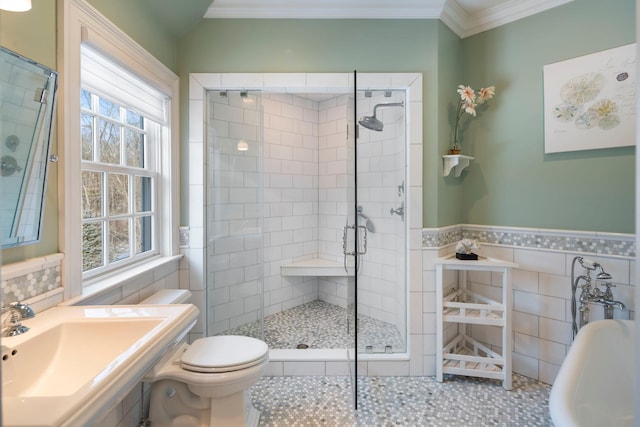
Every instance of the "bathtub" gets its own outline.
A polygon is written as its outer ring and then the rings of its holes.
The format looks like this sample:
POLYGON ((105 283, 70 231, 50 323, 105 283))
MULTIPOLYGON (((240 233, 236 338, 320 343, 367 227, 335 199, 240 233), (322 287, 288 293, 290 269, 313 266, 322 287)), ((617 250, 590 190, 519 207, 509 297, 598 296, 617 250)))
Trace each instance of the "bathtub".
POLYGON ((634 322, 627 320, 600 320, 588 324, 579 331, 564 361, 554 382, 549 399, 550 414, 555 427, 624 426, 634 426, 634 382, 635 378, 634 355, 634 322))

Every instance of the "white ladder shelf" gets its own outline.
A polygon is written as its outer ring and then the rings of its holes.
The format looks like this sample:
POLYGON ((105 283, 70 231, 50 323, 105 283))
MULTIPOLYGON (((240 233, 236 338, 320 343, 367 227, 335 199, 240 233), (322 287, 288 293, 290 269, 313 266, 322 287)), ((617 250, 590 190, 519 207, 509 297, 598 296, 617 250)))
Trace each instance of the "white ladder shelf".
POLYGON ((436 362, 436 379, 442 383, 444 374, 452 374, 497 379, 503 380, 503 389, 512 390, 512 369, 511 360, 512 338, 511 318, 512 300, 511 270, 518 265, 507 261, 481 257, 477 260, 459 260, 453 256, 436 260, 436 317, 437 329, 436 362), (468 278, 466 274, 470 271, 485 271, 502 273, 502 301, 497 301, 468 289, 468 278), (472 338, 469 325, 490 325, 502 328, 502 355, 482 343, 472 338), (445 285, 445 274, 447 270, 457 271, 457 283, 445 285))

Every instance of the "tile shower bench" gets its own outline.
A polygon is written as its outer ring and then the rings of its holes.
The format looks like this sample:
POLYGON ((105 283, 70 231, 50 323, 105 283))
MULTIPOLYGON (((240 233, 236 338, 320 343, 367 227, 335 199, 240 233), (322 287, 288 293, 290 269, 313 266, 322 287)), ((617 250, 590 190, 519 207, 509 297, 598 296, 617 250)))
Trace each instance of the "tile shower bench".
POLYGON ((322 277, 353 276, 353 272, 346 273, 343 263, 325 259, 316 258, 287 264, 281 266, 281 276, 317 276, 322 277))

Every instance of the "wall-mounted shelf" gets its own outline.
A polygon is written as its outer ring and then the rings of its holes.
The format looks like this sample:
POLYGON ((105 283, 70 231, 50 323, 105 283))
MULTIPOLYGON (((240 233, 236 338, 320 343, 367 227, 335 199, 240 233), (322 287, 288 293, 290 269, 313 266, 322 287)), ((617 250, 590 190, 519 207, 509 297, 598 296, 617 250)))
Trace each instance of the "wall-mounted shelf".
POLYGON ((443 155, 444 176, 448 176, 453 168, 456 177, 460 176, 463 169, 469 165, 470 161, 474 159, 474 157, 467 156, 463 155, 443 155))

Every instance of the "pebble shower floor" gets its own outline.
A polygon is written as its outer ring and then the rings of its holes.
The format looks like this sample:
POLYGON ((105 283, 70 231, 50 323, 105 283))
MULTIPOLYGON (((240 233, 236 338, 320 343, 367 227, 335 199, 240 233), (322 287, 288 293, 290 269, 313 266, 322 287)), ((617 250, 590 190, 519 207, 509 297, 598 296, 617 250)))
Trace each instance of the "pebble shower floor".
POLYGON ((513 375, 513 390, 505 391, 499 381, 455 376, 447 377, 444 383, 439 383, 432 377, 363 377, 358 380, 359 390, 359 408, 357 412, 352 409, 350 381, 349 377, 263 377, 251 390, 253 404, 261 413, 260 426, 284 427, 297 426, 361 427, 414 426, 460 427, 467 426, 552 426, 548 410, 548 400, 550 386, 519 375, 513 375))

